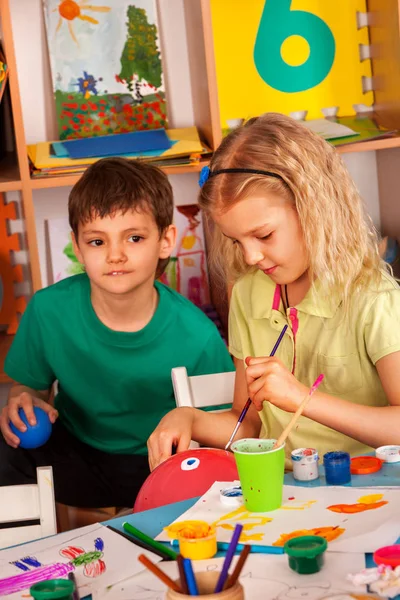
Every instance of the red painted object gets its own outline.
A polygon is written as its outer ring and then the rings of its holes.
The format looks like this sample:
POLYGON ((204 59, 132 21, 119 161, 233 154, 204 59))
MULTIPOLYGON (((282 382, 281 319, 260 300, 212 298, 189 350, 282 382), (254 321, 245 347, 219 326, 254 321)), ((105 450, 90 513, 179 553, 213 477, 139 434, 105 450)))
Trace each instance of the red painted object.
POLYGON ((172 503, 203 495, 215 481, 227 481, 239 480, 235 461, 232 453, 221 449, 198 448, 185 451, 172 456, 156 468, 148 477, 141 488, 135 502, 133 512, 139 512, 172 503))

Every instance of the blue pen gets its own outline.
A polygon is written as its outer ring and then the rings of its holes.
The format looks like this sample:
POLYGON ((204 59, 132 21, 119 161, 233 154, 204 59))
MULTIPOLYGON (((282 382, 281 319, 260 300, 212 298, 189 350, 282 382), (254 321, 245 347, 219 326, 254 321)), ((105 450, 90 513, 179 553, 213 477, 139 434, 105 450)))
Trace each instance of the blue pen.
POLYGON ((187 586, 189 591, 189 595, 194 596, 198 596, 199 594, 192 566, 191 560, 184 557, 183 562, 183 568, 185 573, 187 586))

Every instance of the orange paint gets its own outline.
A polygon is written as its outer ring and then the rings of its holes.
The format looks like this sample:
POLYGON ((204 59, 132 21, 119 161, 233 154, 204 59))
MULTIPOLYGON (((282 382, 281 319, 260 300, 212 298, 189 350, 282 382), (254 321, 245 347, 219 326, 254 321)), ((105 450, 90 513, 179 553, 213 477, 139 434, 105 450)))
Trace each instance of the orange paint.
POLYGON ((389 503, 386 501, 380 501, 382 502, 377 502, 373 504, 358 503, 356 504, 340 504, 328 506, 327 509, 334 512, 345 514, 353 514, 375 509, 376 509, 385 505, 389 503))
POLYGON ((328 542, 336 539, 345 532, 345 528, 333 527, 324 527, 320 528, 315 528, 307 530, 297 530, 288 534, 282 534, 278 540, 273 543, 274 546, 283 546, 289 540, 298 537, 303 536, 316 535, 325 538, 328 542))
POLYGON ((71 21, 79 16, 81 11, 77 3, 73 0, 63 0, 60 4, 58 8, 60 15, 64 18, 71 21))

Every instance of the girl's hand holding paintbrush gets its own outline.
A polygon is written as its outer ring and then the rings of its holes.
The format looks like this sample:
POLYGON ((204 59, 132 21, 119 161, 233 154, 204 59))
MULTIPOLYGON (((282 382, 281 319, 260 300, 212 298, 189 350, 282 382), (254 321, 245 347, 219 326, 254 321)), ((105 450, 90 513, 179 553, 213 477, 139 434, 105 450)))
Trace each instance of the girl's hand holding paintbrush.
POLYGON ((246 360, 247 367, 246 372, 246 378, 248 389, 248 394, 254 405, 257 410, 261 411, 263 406, 263 402, 267 401, 281 409, 287 412, 295 412, 309 392, 309 388, 298 381, 279 359, 275 357, 248 357, 246 360))

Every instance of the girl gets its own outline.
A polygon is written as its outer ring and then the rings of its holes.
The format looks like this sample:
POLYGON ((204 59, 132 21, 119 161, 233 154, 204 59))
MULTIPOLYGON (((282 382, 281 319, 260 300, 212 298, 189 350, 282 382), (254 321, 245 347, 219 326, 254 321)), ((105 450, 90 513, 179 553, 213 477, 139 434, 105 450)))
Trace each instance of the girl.
POLYGON ((400 368, 400 289, 380 258, 375 230, 364 214, 361 199, 338 153, 324 140, 290 117, 270 113, 251 120, 225 138, 201 177, 200 206, 215 222, 214 256, 221 274, 234 284, 230 303, 229 340, 237 371, 233 409, 228 413, 213 414, 190 408, 175 409, 164 417, 148 441, 150 467, 154 467, 170 455, 173 445, 180 451, 187 448, 191 438, 207 446, 224 447, 249 395, 252 405, 236 437, 278 437, 320 373, 325 376, 286 443, 287 467, 292 449, 308 446, 316 447, 321 457, 326 451, 342 449, 354 456, 385 444, 400 444, 400 389, 398 383, 400 368), (267 357, 285 323, 289 326, 275 357, 267 357))

